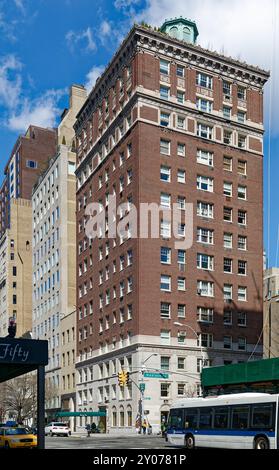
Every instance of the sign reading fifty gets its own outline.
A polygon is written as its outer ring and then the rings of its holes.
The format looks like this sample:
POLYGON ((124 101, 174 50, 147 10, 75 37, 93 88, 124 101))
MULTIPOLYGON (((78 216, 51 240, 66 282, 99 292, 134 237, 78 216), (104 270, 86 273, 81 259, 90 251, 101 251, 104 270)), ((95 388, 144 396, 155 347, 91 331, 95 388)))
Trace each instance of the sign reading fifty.
POLYGON ((36 340, 9 338, 0 338, 0 364, 21 364, 30 365, 28 364, 46 365, 48 362, 48 342, 44 340, 36 340))
POLYGON ((169 374, 165 373, 155 373, 145 372, 144 375, 145 378, 160 378, 167 379, 169 378, 169 374))

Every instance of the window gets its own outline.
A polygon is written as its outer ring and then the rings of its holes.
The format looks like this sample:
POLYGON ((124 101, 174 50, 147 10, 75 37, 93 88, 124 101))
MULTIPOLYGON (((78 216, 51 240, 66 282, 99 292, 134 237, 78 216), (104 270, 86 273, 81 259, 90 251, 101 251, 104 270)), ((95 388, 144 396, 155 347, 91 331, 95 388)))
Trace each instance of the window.
POLYGON ((161 383, 161 397, 164 398, 168 398, 169 396, 170 385, 171 384, 163 382, 165 383, 161 383))
POLYGON ((167 221, 161 220, 160 227, 160 234, 162 238, 166 239, 170 238, 171 234, 171 223, 167 221))
POLYGON ((238 213, 238 223, 242 225, 246 225, 247 219, 247 213, 245 211, 239 210, 238 213))
POLYGON ((213 178, 206 177, 199 175, 197 177, 197 189, 204 191, 213 192, 213 178))
POLYGON ((197 309, 197 314, 198 320, 199 322, 208 323, 213 323, 213 308, 199 307, 197 309))
POLYGON ((185 210, 186 204, 186 198, 183 196, 178 196, 177 199, 177 203, 179 207, 179 209, 184 210, 185 210))
POLYGON ((170 344, 170 337, 171 339, 170 331, 168 330, 161 330, 160 334, 161 344, 170 344))
POLYGON ((166 75, 170 74, 169 73, 169 62, 163 59, 160 59, 160 73, 166 75))
POLYGON ((237 93, 237 95, 238 99, 242 100, 246 100, 246 89, 244 87, 238 86, 237 93))
POLYGON ((181 277, 178 277, 177 288, 180 291, 185 291, 186 287, 186 282, 185 278, 181 277))
POLYGON ((214 268, 214 258, 215 257, 204 254, 199 254, 198 252, 197 257, 197 266, 199 269, 208 270, 212 271, 214 268))
POLYGON ((227 273, 232 273, 232 259, 224 258, 224 272, 227 273))
POLYGON ((232 245, 233 235, 230 233, 224 233, 224 248, 227 248, 232 249, 232 245))
POLYGON ((247 188, 244 186, 238 186, 238 198, 244 200, 246 200, 246 196, 247 188))
POLYGON ((226 429, 228 428, 229 416, 229 409, 227 408, 217 407, 216 409, 215 407, 214 420, 214 426, 213 424, 214 429, 226 429))
POLYGON ((245 250, 246 252, 247 248, 247 237, 243 236, 240 236, 239 234, 238 239, 238 249, 241 250, 245 250))
POLYGON ((232 349, 232 337, 230 336, 224 336, 223 343, 224 350, 225 349, 232 349))
POLYGON ((160 86, 160 98, 166 100, 170 99, 169 98, 169 91, 170 91, 168 87, 162 86, 160 86))
POLYGON ((178 143, 177 146, 177 155, 180 156, 185 157, 185 144, 178 143))
POLYGON ((223 194, 228 197, 232 197, 232 183, 224 182, 223 187, 223 194))
POLYGON ((29 160, 27 160, 26 163, 26 167, 32 169, 36 169, 38 166, 37 161, 29 160))
POLYGON ((237 119, 239 123, 245 123, 246 117, 246 113, 241 111, 238 111, 237 114, 237 119))
POLYGON ((179 65, 177 65, 176 73, 178 77, 179 77, 183 78, 185 75, 185 68, 183 66, 179 65))
POLYGON ((211 348, 213 344, 213 335, 211 334, 205 333, 201 333, 203 334, 199 334, 198 339, 198 346, 201 346, 207 348, 211 348))
POLYGON ((160 307, 160 314, 161 318, 165 318, 169 319, 171 316, 171 303, 161 302, 160 307))
POLYGON ((166 127, 168 127, 170 123, 170 114, 168 113, 161 112, 160 115, 160 125, 166 127))
POLYGON ((249 410, 249 406, 245 406, 241 405, 243 406, 233 406, 232 409, 232 428, 235 429, 247 429, 248 427, 249 410))
POLYGON ((232 158, 230 157, 224 156, 223 159, 223 169, 226 171, 232 171, 232 158))
POLYGON ((214 297, 214 284, 213 282, 205 281, 197 281, 197 294, 205 297, 214 297))
POLYGON ((180 129, 185 129, 185 118, 180 116, 178 116, 177 119, 177 128, 180 129))
POLYGON ((197 215, 202 217, 209 218, 213 218, 213 208, 214 208, 213 204, 201 202, 202 201, 198 201, 197 206, 197 215))
POLYGON ((226 119, 231 119, 231 108, 226 106, 224 106, 223 109, 223 117, 226 119))
POLYGON ((246 338, 241 337, 239 338, 238 339, 238 350, 242 351, 246 351, 246 338))
POLYGON ((185 265, 186 261, 186 251, 184 250, 178 250, 178 255, 177 257, 179 266, 181 265, 185 265))
POLYGON ((224 210, 223 215, 224 221, 231 222, 232 222, 232 208, 224 207, 224 210))
POLYGON ((166 155, 170 155, 170 141, 169 141, 162 139, 160 141, 160 153, 166 155))
POLYGON ((230 97, 231 93, 231 83, 226 81, 223 81, 223 94, 229 97, 230 97))
POLYGON ((199 110, 203 112, 206 112, 211 113, 212 111, 212 102, 203 98, 198 98, 197 101, 196 105, 199 110))
POLYGON ((171 262, 171 249, 166 247, 161 247, 161 263, 164 264, 170 264, 171 262))
POLYGON ((196 80, 196 84, 199 86, 204 87, 211 89, 212 89, 212 81, 213 83, 212 77, 209 76, 203 73, 198 73, 197 76, 196 80))
POLYGON ((238 263, 238 273, 239 275, 243 275, 246 276, 247 274, 247 262, 245 261, 239 260, 238 263))
POLYGON ((247 299, 247 287, 239 286, 238 287, 238 301, 246 301, 247 299))
POLYGON ((185 103, 184 102, 184 92, 178 90, 177 93, 177 102, 181 104, 185 103))
POLYGON ((245 149, 246 147, 246 136, 239 134, 238 135, 238 147, 242 149, 245 149))
POLYGON ((224 325, 232 325, 232 311, 230 310, 225 310, 223 316, 223 321, 224 325))
POLYGON ((177 182, 180 183, 185 183, 186 181, 186 174, 185 170, 178 169, 177 174, 177 182))
POLYGON ((261 404, 257 405, 252 405, 251 416, 251 427, 254 429, 259 429, 257 430, 265 429, 269 430, 270 429, 274 429, 273 426, 274 405, 272 404, 261 404))
POLYGON ((186 384, 182 383, 178 383, 177 386, 177 395, 180 396, 184 396, 186 392, 186 384))
POLYGON ((171 276, 165 275, 161 275, 161 279, 160 286, 161 291, 171 291, 171 276))
POLYGON ((197 241, 200 243, 211 244, 212 246, 213 242, 214 231, 212 230, 202 228, 198 228, 197 231, 197 241))
POLYGON ((161 357, 161 364, 160 366, 161 370, 170 370, 170 357, 162 356, 161 357))
POLYGON ((186 306, 183 304, 178 304, 178 308, 177 312, 178 318, 185 318, 186 314, 186 306))
POLYGON ((170 208, 171 204, 171 195, 166 193, 161 193, 160 200, 160 205, 163 207, 170 208))
POLYGON ((233 286, 228 284, 224 284, 223 290, 224 298, 225 301, 231 301, 232 297, 232 290, 233 286))
POLYGON ((246 169, 247 171, 247 162, 242 160, 238 160, 238 164, 237 169, 238 174, 246 176, 245 175, 247 174, 246 169))
POLYGON ((203 138, 209 139, 212 140, 213 136, 213 128, 209 126, 204 124, 198 123, 197 130, 197 136, 203 138))
POLYGON ((232 132, 227 130, 224 130, 223 138, 223 142, 227 145, 230 145, 232 142, 232 132))
POLYGON ((199 149, 198 148, 197 155, 197 161, 198 163, 212 167, 213 167, 213 153, 211 152, 199 149))
POLYGON ((247 316, 245 312, 238 312, 237 322, 238 326, 245 327, 246 327, 247 323, 247 316))

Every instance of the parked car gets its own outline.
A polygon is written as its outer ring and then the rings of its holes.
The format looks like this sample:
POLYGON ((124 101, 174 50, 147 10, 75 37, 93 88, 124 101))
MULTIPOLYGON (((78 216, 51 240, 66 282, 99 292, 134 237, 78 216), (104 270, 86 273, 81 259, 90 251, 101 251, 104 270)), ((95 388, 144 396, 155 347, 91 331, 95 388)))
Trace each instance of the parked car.
POLYGON ((72 434, 67 424, 62 422, 50 422, 45 428, 45 435, 55 436, 53 435, 62 436, 67 436, 67 437, 72 434))
POLYGON ((27 448, 25 447, 31 448, 37 446, 37 436, 31 433, 27 428, 23 427, 6 427, 0 427, 0 447, 5 449, 16 448, 27 448))

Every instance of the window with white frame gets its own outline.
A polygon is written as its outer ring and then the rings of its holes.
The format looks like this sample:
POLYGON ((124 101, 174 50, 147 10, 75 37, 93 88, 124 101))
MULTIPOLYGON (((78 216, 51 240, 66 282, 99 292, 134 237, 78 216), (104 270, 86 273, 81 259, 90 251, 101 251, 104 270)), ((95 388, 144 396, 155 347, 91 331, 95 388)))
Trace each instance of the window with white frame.
POLYGON ((228 222, 232 222, 232 212, 233 214, 232 208, 224 207, 223 212, 223 217, 224 221, 228 222))
POLYGON ((238 99, 242 100, 246 100, 246 88, 242 87, 243 86, 238 86, 237 89, 237 95, 238 99))
POLYGON ((198 336, 198 346, 200 347, 211 348, 213 345, 213 335, 209 333, 200 333, 198 336))
POLYGON ((238 340, 238 350, 242 351, 246 351, 247 343, 246 345, 247 341, 245 337, 239 337, 238 340))
POLYGON ((228 197, 232 197, 232 183, 226 182, 224 182, 223 185, 223 194, 228 197))
POLYGON ((184 250, 179 249, 177 253, 177 259, 179 266, 181 265, 185 265, 186 263, 186 251, 184 250))
POLYGON ((237 119, 239 123, 245 123, 246 117, 246 113, 242 111, 238 111, 237 114, 237 119))
POLYGON ((161 392, 160 394, 161 398, 169 398, 170 392, 170 385, 172 384, 163 382, 162 384, 161 382, 160 390, 161 388, 161 392))
POLYGON ((178 277, 177 283, 177 287, 178 291, 185 291, 186 289, 186 279, 182 277, 178 277))
POLYGON ((202 296, 207 297, 214 297, 214 283, 209 281, 199 281, 201 280, 197 281, 197 293, 202 296))
POLYGON ((238 260, 238 274, 241 275, 246 276, 247 274, 247 262, 242 260, 238 260))
POLYGON ((186 181, 186 174, 185 170, 179 169, 177 171, 177 182, 180 183, 185 183, 186 181))
POLYGON ((161 291, 165 291, 170 292, 171 290, 171 276, 167 275, 161 275, 160 288, 161 291))
POLYGON ((227 106, 223 106, 223 117, 226 119, 231 119, 231 108, 227 106))
POLYGON ((225 273, 232 273, 232 269, 233 263, 232 259, 226 258, 224 258, 224 264, 223 268, 225 273))
POLYGON ((197 155, 197 161, 198 163, 212 167, 213 167, 213 153, 205 150, 199 149, 198 148, 197 155))
POLYGON ((161 264, 171 264, 171 248, 165 247, 161 247, 161 254, 160 258, 161 260, 161 264))
POLYGON ((232 249, 232 247, 233 235, 230 233, 225 232, 224 235, 224 248, 227 248, 232 249))
POLYGON ((160 225, 160 233, 161 237, 166 239, 171 237, 171 223, 169 221, 161 220, 160 225))
POLYGON ((177 76, 181 78, 183 78, 185 75, 185 67, 177 64, 176 73, 177 76))
POLYGON ((178 318, 185 318, 186 316, 186 305, 184 304, 178 304, 177 310, 177 314, 178 318))
POLYGON ((183 92, 179 90, 177 90, 177 102, 181 104, 184 104, 184 99, 185 95, 184 92, 183 92))
POLYGON ((177 145, 177 155, 183 157, 185 157, 186 153, 185 146, 185 144, 179 143, 177 145))
POLYGON ((211 126, 200 123, 198 123, 197 128, 197 136, 202 138, 206 138, 207 139, 212 140, 213 136, 213 129, 211 126))
POLYGON ((238 312, 237 321, 237 325, 242 327, 246 327, 247 325, 247 314, 244 312, 238 312))
POLYGON ((230 284, 224 284, 223 290, 224 300, 231 300, 232 298, 233 286, 230 284))
POLYGON ((197 310, 197 316, 198 322, 207 323, 213 323, 213 310, 212 308, 202 307, 198 307, 197 310))
POLYGON ((238 286, 238 301, 247 301, 247 287, 242 286, 238 286))
POLYGON ((239 250, 243 250, 246 251, 247 249, 247 237, 240 235, 238 235, 238 248, 239 250))
POLYGON ((198 98, 196 103, 197 109, 198 109, 203 112, 206 112, 211 113, 212 111, 212 102, 206 99, 202 98, 198 98))
POLYGON ((161 370, 170 370, 170 357, 166 356, 161 356, 160 361, 160 366, 161 370))
POLYGON ((203 73, 198 73, 196 77, 196 84, 199 86, 204 87, 210 89, 212 89, 213 80, 212 77, 203 73))
POLYGON ((160 139, 160 153, 166 155, 170 155, 170 141, 162 139, 160 139))
POLYGON ((177 360, 177 369, 180 370, 185 370, 185 361, 186 363, 185 357, 178 357, 177 360))
POLYGON ((160 314, 161 318, 167 318, 167 319, 171 318, 171 304, 166 302, 161 302, 160 307, 160 314))
POLYGON ((226 130, 224 130, 223 135, 223 140, 224 144, 229 145, 231 145, 232 141, 232 131, 226 130))
POLYGON ((170 182, 171 180, 171 168, 166 166, 161 166, 160 171, 160 180, 166 182, 170 182))
POLYGON ((160 98, 165 100, 169 100, 169 96, 170 90, 168 87, 161 85, 160 88, 160 98))
POLYGON ((242 149, 245 149, 246 147, 246 141, 247 139, 245 135, 239 134, 238 135, 238 147, 242 149))
POLYGON ((214 206, 213 204, 200 201, 198 201, 197 206, 197 215, 201 217, 209 218, 213 219, 214 213, 214 206))
POLYGON ((242 160, 238 160, 238 164, 237 169, 238 174, 246 176, 247 172, 247 162, 242 160))
POLYGON ((247 224, 247 215, 246 211, 238 210, 238 224, 245 225, 247 224))
POLYGON ((161 330, 160 334, 161 344, 165 344, 169 345, 170 343, 171 336, 171 332, 168 330, 161 330))
POLYGON ((171 114, 167 113, 161 111, 160 116, 160 125, 165 127, 169 127, 170 123, 170 115, 171 114))
POLYGON ((185 210, 186 206, 186 198, 183 196, 178 196, 177 199, 177 203, 179 207, 179 209, 184 210, 185 210))
POLYGON ((185 227, 186 229, 185 223, 178 223, 177 234, 180 237, 185 237, 185 227))
POLYGON ((163 59, 160 59, 160 73, 164 75, 169 75, 169 70, 170 62, 167 61, 163 59))
POLYGON ((247 198, 246 195, 247 197, 247 188, 244 186, 240 186, 239 184, 238 189, 238 198, 244 200, 248 199, 247 198))
POLYGON ((177 116, 177 128, 180 129, 185 129, 185 118, 181 116, 177 116))
POLYGON ((223 321, 224 325, 232 325, 232 311, 230 310, 224 310, 223 315, 223 321))
POLYGON ((160 200, 160 205, 163 207, 170 208, 171 206, 171 195, 166 193, 161 193, 160 200))
POLYGON ((223 159, 223 169, 226 171, 230 171, 231 173, 232 169, 232 158, 230 157, 224 156, 223 159))
POLYGON ((213 192, 213 178, 206 177, 201 175, 198 175, 197 178, 197 189, 200 190, 209 192, 213 192))
POLYGON ((214 231, 210 229, 207 229, 198 227, 197 230, 197 242, 201 243, 208 244, 212 245, 214 242, 214 231))
POLYGON ((225 337, 224 335, 223 341, 223 345, 224 349, 232 349, 232 337, 227 335, 225 337))
POLYGON ((212 271, 214 268, 214 257, 209 255, 198 253, 197 256, 197 268, 199 269, 212 271))

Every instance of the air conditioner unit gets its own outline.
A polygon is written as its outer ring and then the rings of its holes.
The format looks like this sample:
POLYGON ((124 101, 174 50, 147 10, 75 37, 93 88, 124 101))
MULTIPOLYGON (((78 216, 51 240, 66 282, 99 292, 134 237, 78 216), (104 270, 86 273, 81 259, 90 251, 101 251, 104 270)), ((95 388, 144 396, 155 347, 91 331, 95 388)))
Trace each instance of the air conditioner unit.
POLYGON ((186 332, 182 331, 178 333, 178 336, 181 337, 186 337, 186 332))

